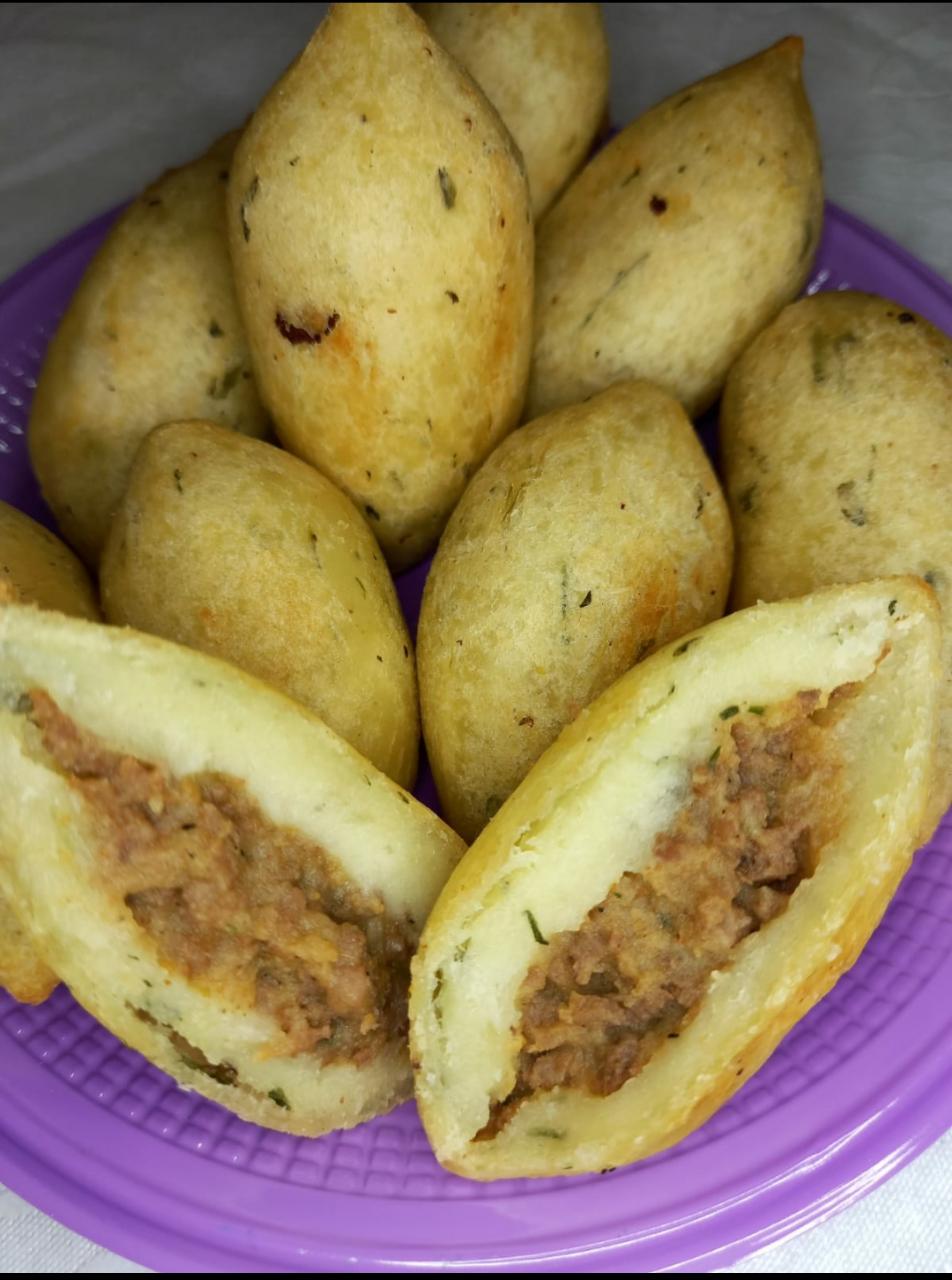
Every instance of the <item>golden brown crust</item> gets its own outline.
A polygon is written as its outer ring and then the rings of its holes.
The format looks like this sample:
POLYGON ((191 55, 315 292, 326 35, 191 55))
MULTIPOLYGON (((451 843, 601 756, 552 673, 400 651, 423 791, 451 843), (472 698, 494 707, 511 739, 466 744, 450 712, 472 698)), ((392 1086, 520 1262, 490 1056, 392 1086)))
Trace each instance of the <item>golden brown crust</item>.
POLYGON ((74 616, 97 620, 100 615, 92 584, 83 566, 64 543, 48 530, 21 511, 0 500, 0 599, 30 602, 74 616))
MULTIPOLYGON (((68 548, 49 531, 15 508, 0 501, 0 603, 23 602, 94 620, 100 617, 91 582, 83 566, 68 548)), ((12 905, 0 893, 0 986, 5 987, 15 999, 29 1003, 40 1003, 48 997, 57 984, 57 977, 40 958, 31 942, 28 928, 19 919, 12 905)))
POLYGON ((822 229, 822 191, 817 136, 800 76, 802 41, 792 36, 750 59, 680 91, 632 123, 591 160, 544 219, 538 234, 534 353, 527 408, 531 416, 577 401, 623 377, 648 378, 679 399, 692 417, 714 402, 731 364, 758 331, 802 288, 822 229))
MULTIPOLYGON (((817 294, 792 304, 759 336, 730 373, 721 409, 721 442, 725 482, 735 524, 737 555, 732 593, 735 607, 797 595, 837 582, 857 582, 880 574, 909 572, 921 575, 934 588, 946 617, 952 610, 952 530, 947 511, 952 455, 949 408, 952 398, 952 341, 919 316, 893 301, 848 291, 817 294)), ((952 627, 944 626, 941 728, 936 780, 924 834, 930 834, 952 800, 952 627)))
POLYGON ((25 1003, 38 1004, 47 999, 58 983, 58 979, 51 969, 40 959, 27 931, 20 922, 6 897, 0 894, 0 986, 4 987, 14 999, 25 1003))
POLYGON ((471 482, 446 528, 428 577, 418 631, 421 696, 429 757, 447 819, 466 839, 473 839, 564 726, 623 672, 654 649, 722 614, 731 572, 731 529, 719 484, 678 402, 648 383, 620 383, 586 402, 557 412, 520 429, 498 447, 471 482))
POLYGON ((302 702, 398 783, 411 787, 416 773, 419 728, 413 648, 390 575, 366 520, 327 478, 286 452, 206 422, 169 424, 151 433, 140 449, 105 548, 101 568, 102 601, 109 622, 129 625, 229 660, 302 702))
POLYGON ((238 311, 225 236, 224 193, 237 134, 229 134, 195 162, 170 171, 146 189, 118 219, 87 270, 48 349, 31 408, 28 444, 34 469, 64 536, 90 566, 96 567, 113 512, 122 495, 138 443, 158 423, 200 417, 258 437, 266 433, 267 420, 252 379, 249 354, 238 311))
POLYGON ((418 1107, 437 1156, 449 1169, 480 1179, 588 1171, 640 1159, 677 1141, 715 1110, 762 1063, 785 1033, 854 961, 903 875, 915 847, 934 760, 939 628, 933 593, 913 578, 893 578, 749 609, 717 622, 639 664, 561 734, 463 859, 431 913, 412 972, 411 1033, 418 1107), (816 871, 798 886, 783 914, 738 944, 736 961, 715 974, 690 1025, 661 1048, 635 1078, 607 1098, 593 1098, 575 1090, 557 1090, 526 1100, 496 1139, 474 1142, 494 1101, 506 1097, 516 1077, 515 999, 523 976, 543 950, 525 917, 530 909, 543 937, 575 927, 624 871, 641 867, 682 802, 685 775, 709 753, 725 709, 782 702, 800 690, 819 688, 824 695, 855 680, 863 683, 831 726, 841 770, 839 829, 822 851, 816 871))
POLYGON ((309 1054, 274 1054, 274 1022, 268 1013, 230 990, 210 989, 164 962, 155 942, 94 872, 102 831, 81 794, 53 763, 29 714, 32 690, 45 691, 71 720, 119 754, 159 765, 175 776, 215 773, 238 779, 269 822, 295 831, 333 855, 352 885, 377 895, 387 911, 417 931, 463 846, 449 829, 303 708, 226 663, 134 632, 73 620, 12 604, 0 609, 0 770, 7 784, 0 793, 0 888, 28 919, 37 950, 89 1011, 115 1034, 179 1080, 250 1120, 307 1136, 355 1124, 400 1102, 410 1093, 410 1073, 405 1044, 395 1040, 365 1067, 333 1062, 321 1069, 309 1054), (222 1067, 221 1079, 209 1077, 201 1061, 222 1067))
POLYGON ((471 74, 501 115, 525 159, 535 219, 539 220, 586 158, 607 109, 609 81, 609 54, 600 5, 591 3, 552 4, 514 3, 430 3, 414 5, 445 49, 471 74))
POLYGON ((472 471, 519 419, 526 388, 531 340, 533 233, 525 176, 511 138, 493 108, 407 5, 335 5, 295 64, 260 104, 237 149, 229 191, 229 232, 236 283, 260 387, 284 446, 328 474, 365 511, 390 563, 398 569, 416 561, 432 546, 472 471))

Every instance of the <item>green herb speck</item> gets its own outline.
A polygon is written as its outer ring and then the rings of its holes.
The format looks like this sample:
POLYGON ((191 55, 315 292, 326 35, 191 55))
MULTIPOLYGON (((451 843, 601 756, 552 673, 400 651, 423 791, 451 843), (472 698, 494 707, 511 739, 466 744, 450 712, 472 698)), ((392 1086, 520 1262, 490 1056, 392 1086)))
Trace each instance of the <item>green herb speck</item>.
POLYGON ((852 480, 839 484, 836 489, 836 493, 841 505, 841 515, 857 527, 865 526, 867 522, 867 516, 863 506, 856 496, 856 482, 852 480))
POLYGON ((804 220, 803 229, 803 238, 798 261, 803 261, 809 250, 813 241, 814 231, 812 220, 808 218, 804 220))
POLYGON ((208 389, 209 398, 220 400, 226 398, 237 382, 242 372, 241 365, 236 365, 226 370, 220 381, 213 378, 208 389))
POLYGON ((898 603, 896 599, 892 599, 889 603, 888 608, 888 612, 890 616, 894 616, 897 604, 898 603))
POLYGON ((812 374, 814 383, 819 384, 823 383, 827 377, 827 366, 829 350, 829 338, 822 330, 814 330, 811 334, 812 374))
POLYGON ((566 1131, 545 1127, 540 1127, 529 1130, 529 1136, 557 1140, 563 1140, 566 1136, 566 1131))
MULTIPOLYGON (((485 803, 485 811, 487 818, 492 819, 501 807, 503 802, 501 798, 492 794, 487 799, 485 803)), ((462 640, 457 642, 461 644, 462 640)))
POLYGON ((507 488, 507 494, 502 517, 503 521, 508 521, 524 493, 525 489, 525 484, 519 484, 514 487, 510 485, 507 488))
POLYGON ((736 705, 732 705, 723 709, 719 714, 719 718, 722 720, 726 720, 738 714, 740 708, 736 705))
POLYGON ((533 914, 530 910, 526 909, 524 912, 528 920, 534 937, 537 943, 544 945, 549 945, 548 941, 543 935, 533 914))
POLYGON ((846 380, 843 359, 845 349, 858 343, 858 338, 851 332, 845 332, 833 337, 821 330, 815 329, 811 335, 812 368, 813 380, 818 385, 828 381, 832 365, 831 357, 836 358, 836 369, 840 386, 845 386, 846 380))
POLYGON ((438 169, 438 180, 444 203, 447 209, 452 209, 455 205, 457 192, 456 185, 446 169, 442 167, 438 169))
POLYGON ((721 747, 719 744, 711 753, 708 759, 708 765, 713 766, 718 759, 721 751, 721 747))
POLYGON ((234 1086, 238 1080, 238 1071, 228 1063, 212 1063, 200 1060, 179 1049, 179 1058, 190 1068, 205 1075, 223 1085, 234 1086))
POLYGON ((290 1105, 284 1092, 281 1088, 276 1088, 269 1091, 268 1096, 278 1107, 289 1110, 291 1109, 290 1105))
POLYGON ((240 206, 240 219, 243 237, 246 242, 250 241, 251 229, 247 219, 247 209, 254 201, 258 193, 259 187, 259 176, 256 174, 249 185, 240 206))
POLYGON ((740 508, 743 513, 750 513, 753 509, 758 486, 756 484, 752 484, 739 495, 738 503, 740 508))
POLYGON ((673 656, 680 656, 686 652, 690 647, 692 645, 700 641, 700 637, 693 637, 680 644, 673 652, 673 656))
POLYGON ((444 977, 442 968, 438 968, 435 972, 435 978, 431 998, 434 1014, 438 1025, 442 1027, 443 1016, 440 999, 444 984, 444 977))
MULTIPOLYGON (((568 616, 569 600, 569 565, 562 563, 560 571, 560 611, 564 623, 568 616)), ((571 644, 571 637, 564 625, 560 637, 561 643, 567 646, 571 644)))

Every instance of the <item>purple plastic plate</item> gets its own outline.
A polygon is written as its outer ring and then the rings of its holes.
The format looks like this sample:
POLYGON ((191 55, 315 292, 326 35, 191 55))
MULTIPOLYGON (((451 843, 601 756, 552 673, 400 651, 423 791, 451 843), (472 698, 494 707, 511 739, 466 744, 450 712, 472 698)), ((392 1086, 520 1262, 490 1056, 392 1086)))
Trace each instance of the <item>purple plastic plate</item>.
MULTIPOLYGON (((635 1167, 602 1176, 478 1185, 442 1172, 430 1152, 412 1104, 352 1131, 302 1141, 250 1125, 176 1085, 105 1031, 62 990, 36 1009, 0 996, 0 1180, 73 1229, 145 1265, 164 1270, 642 1270, 708 1268, 725 1264, 833 1214, 882 1181, 952 1124, 952 816, 919 855, 859 963, 785 1040, 768 1064, 704 1127, 674 1149, 635 1167)), ((82 229, 18 273, 0 291, 0 496, 48 521, 28 465, 23 432, 43 347, 113 214, 82 229)), ((952 289, 888 240, 831 206, 811 290, 852 286, 891 296, 952 333, 952 289)), ((414 617, 426 569, 417 569, 399 583, 407 613, 414 617)))

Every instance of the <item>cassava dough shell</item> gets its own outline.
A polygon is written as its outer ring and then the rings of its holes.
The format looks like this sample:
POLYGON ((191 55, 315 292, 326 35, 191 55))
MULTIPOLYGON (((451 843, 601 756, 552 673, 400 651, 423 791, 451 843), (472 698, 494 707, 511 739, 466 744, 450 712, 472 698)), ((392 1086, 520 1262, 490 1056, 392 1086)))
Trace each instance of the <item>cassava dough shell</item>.
MULTIPOLYGON (((98 620, 99 612, 91 583, 85 569, 71 551, 51 532, 16 508, 0 501, 0 602, 29 602, 75 616, 98 620)), ((5 987, 15 999, 28 1003, 41 1003, 57 986, 57 977, 36 953, 27 929, 18 917, 12 904, 0 894, 0 986, 5 987)))
POLYGON ((854 962, 901 881, 917 842, 933 761, 937 717, 939 626, 934 594, 914 578, 892 578, 745 610, 697 631, 690 646, 678 641, 634 668, 577 719, 546 753, 462 860, 430 916, 415 963, 411 993, 411 1041, 420 1114, 441 1164, 476 1179, 578 1173, 630 1163, 675 1143, 703 1122, 763 1063, 785 1034, 854 962), (655 834, 667 830, 684 801, 691 769, 709 758, 726 710, 781 702, 808 688, 825 692, 851 681, 863 681, 832 728, 841 762, 836 795, 837 824, 813 875, 800 883, 783 914, 737 944, 734 962, 713 973, 695 1016, 616 1092, 600 1098, 567 1087, 528 1097, 494 1139, 473 1141, 487 1121, 491 1102, 509 1096, 519 1044, 516 996, 528 968, 545 960, 545 947, 536 939, 576 928, 625 871, 639 871, 651 860, 655 834))
POLYGON ((121 498, 138 445, 151 428, 163 422, 200 417, 254 436, 264 436, 268 423, 253 380, 247 344, 238 311, 225 234, 225 191, 237 133, 217 141, 204 156, 157 179, 118 217, 85 274, 47 350, 31 408, 28 440, 32 466, 63 535, 89 566, 95 568, 116 506, 121 498))
POLYGON ((952 340, 921 317, 887 299, 845 290, 806 297, 788 307, 754 342, 731 371, 721 406, 721 453, 738 548, 732 592, 735 607, 797 595, 839 582, 854 582, 889 573, 916 573, 933 586, 943 610, 943 667, 937 772, 922 837, 930 835, 952 801, 952 525, 948 510, 952 471, 952 340))
POLYGON ((107 621, 127 625, 227 659, 316 711, 326 723, 402 786, 412 786, 416 773, 419 734, 414 653, 390 574, 365 518, 325 476, 287 452, 208 422, 169 424, 150 433, 138 452, 129 483, 107 540, 99 574, 107 621))
POLYGON ((237 149, 229 189, 229 233, 235 279, 261 392, 284 446, 330 476, 367 516, 390 563, 397 569, 416 562, 434 543, 469 477, 495 444, 518 423, 525 395, 531 342, 533 227, 526 179, 517 150, 495 109, 406 4, 335 4, 297 60, 259 106, 237 149))
POLYGON ((802 40, 791 37, 755 56, 678 92, 630 124, 588 163, 541 222, 537 240, 534 350, 526 415, 532 417, 580 399, 622 378, 647 378, 675 396, 693 418, 716 400, 731 365, 758 331, 801 290, 821 233, 823 198, 817 136, 801 78, 802 40))
POLYGON ((524 156, 535 219, 540 219, 586 157, 596 133, 606 116, 609 84, 609 52, 599 3, 430 3, 414 5, 442 46, 464 66, 497 109, 524 156))
POLYGON ((647 383, 622 382, 581 404, 553 412, 518 430, 498 447, 470 483, 445 530, 427 580, 418 633, 420 684, 428 754, 447 820, 469 841, 476 835, 567 723, 636 661, 675 638, 722 615, 733 563, 731 527, 720 485, 680 404, 661 390, 647 383))
POLYGON ((0 846, 0 890, 24 903, 38 951, 86 1008, 115 1034, 181 1082, 252 1121, 305 1136, 354 1125, 409 1097, 410 1071, 405 1042, 393 1040, 365 1068, 342 1062, 322 1067, 313 1055, 273 1056, 274 1026, 268 1014, 163 963, 152 939, 95 869, 99 841, 96 822, 81 794, 53 764, 28 716, 30 691, 43 690, 81 728, 95 734, 109 749, 163 766, 178 777, 211 771, 238 779, 269 820, 299 832, 330 853, 354 886, 380 895, 388 910, 419 928, 462 849, 461 842, 431 813, 378 771, 311 713, 228 664, 158 639, 11 604, 0 609, 0 846), (239 1084, 220 1083, 187 1063, 162 1028, 171 1028, 212 1063, 230 1063, 239 1084), (280 1089, 288 1106, 271 1098, 280 1089), (142 1009, 156 1024, 136 1016, 142 1009))

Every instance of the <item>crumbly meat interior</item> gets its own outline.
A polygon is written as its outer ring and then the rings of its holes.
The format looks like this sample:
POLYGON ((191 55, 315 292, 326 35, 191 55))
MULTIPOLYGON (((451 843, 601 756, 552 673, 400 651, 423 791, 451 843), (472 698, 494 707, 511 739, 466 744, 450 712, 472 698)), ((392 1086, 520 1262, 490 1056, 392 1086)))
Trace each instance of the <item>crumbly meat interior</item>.
POLYGON ((642 873, 626 872, 577 929, 552 935, 543 961, 529 968, 518 995, 520 1047, 515 1085, 507 1097, 495 1103, 478 1139, 495 1137, 525 1100, 540 1091, 567 1086, 600 1096, 611 1094, 639 1073, 667 1037, 676 1037, 694 1014, 713 972, 728 965, 736 944, 783 912, 801 879, 812 874, 833 822, 835 753, 829 749, 828 726, 856 685, 837 689, 823 711, 819 691, 803 691, 779 707, 728 711, 727 726, 711 756, 692 771, 688 798, 670 827, 655 837, 652 860, 642 873))
POLYGON ((212 772, 176 778, 155 764, 109 750, 96 737, 75 724, 44 691, 30 693, 31 717, 53 762, 84 799, 98 836, 98 872, 157 946, 162 963, 209 991, 219 991, 270 1016, 275 1024, 274 1056, 312 1054, 322 1063, 345 1061, 360 1065, 374 1059, 385 1043, 406 1032, 409 962, 414 940, 409 922, 394 920, 379 897, 356 888, 326 850, 294 829, 271 823, 238 779, 212 772))

